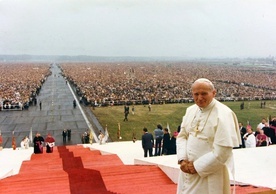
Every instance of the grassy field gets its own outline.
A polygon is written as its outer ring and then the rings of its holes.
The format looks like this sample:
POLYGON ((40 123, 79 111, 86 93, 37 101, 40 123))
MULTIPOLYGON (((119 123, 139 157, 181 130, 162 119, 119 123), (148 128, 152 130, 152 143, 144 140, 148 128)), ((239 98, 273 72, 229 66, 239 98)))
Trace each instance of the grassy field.
MULTIPOLYGON (((123 121, 124 117, 124 106, 102 107, 98 107, 93 110, 91 109, 98 119, 102 126, 107 126, 108 130, 110 136, 113 141, 127 141, 132 140, 134 134, 137 139, 141 139, 143 127, 147 127, 150 133, 156 128, 156 125, 160 123, 163 127, 167 127, 168 123, 171 131, 176 131, 181 122, 182 118, 186 111, 186 108, 193 104, 187 103, 182 103, 180 104, 174 104, 152 105, 151 111, 149 111, 147 106, 139 105, 135 105, 135 113, 136 114, 132 115, 131 110, 132 107, 130 105, 130 113, 128 117, 128 121, 123 121), (120 125, 122 139, 120 140, 117 138, 118 124, 120 125)), ((266 105, 265 108, 261 108, 261 101, 246 101, 245 105, 243 110, 240 110, 240 106, 241 102, 225 102, 225 104, 233 110, 236 114, 240 123, 241 121, 246 127, 248 120, 255 131, 257 125, 263 117, 268 119, 269 115, 276 117, 276 101, 266 101, 266 105)))

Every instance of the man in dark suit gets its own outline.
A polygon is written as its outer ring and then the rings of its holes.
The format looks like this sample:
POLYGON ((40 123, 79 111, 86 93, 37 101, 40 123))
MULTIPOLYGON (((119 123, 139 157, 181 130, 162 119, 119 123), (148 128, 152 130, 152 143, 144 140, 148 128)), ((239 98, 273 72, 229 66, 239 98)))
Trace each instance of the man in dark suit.
POLYGON ((245 148, 245 144, 243 136, 246 134, 246 129, 243 125, 243 123, 239 123, 240 133, 241 135, 242 145, 240 145, 240 148, 245 148))
POLYGON ((67 130, 65 128, 62 133, 63 138, 63 142, 66 142, 67 130))
POLYGON ((71 129, 67 129, 68 142, 69 141, 71 140, 71 129))
POLYGON ((142 146, 144 150, 144 157, 147 157, 147 153, 149 152, 149 157, 152 157, 152 153, 154 142, 153 136, 150 132, 149 134, 147 128, 143 128, 144 135, 143 133, 142 138, 142 146))

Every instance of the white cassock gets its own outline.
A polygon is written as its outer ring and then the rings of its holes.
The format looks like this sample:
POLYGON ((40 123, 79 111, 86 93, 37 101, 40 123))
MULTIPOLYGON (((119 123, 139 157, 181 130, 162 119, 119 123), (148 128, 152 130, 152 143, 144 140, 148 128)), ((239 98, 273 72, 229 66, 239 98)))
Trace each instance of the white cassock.
POLYGON ((22 149, 26 149, 25 144, 24 140, 23 142, 22 140, 20 144, 22 149))
POLYGON ((194 162, 194 166, 197 172, 196 174, 190 174, 180 171, 177 192, 179 194, 198 194, 202 193, 207 194, 223 194, 230 193, 230 184, 228 171, 226 163, 232 156, 232 148, 237 147, 241 144, 241 140, 237 118, 234 112, 228 107, 214 99, 205 109, 200 109, 197 105, 193 105, 187 109, 181 125, 181 130, 177 138, 177 156, 178 160, 188 160, 194 162), (195 132, 197 128, 199 132, 195 132))
POLYGON ((245 147, 247 148, 256 147, 256 142, 257 144, 256 139, 256 138, 254 134, 253 133, 249 135, 248 134, 247 132, 244 136, 245 137, 247 137, 247 139, 245 139, 245 147))

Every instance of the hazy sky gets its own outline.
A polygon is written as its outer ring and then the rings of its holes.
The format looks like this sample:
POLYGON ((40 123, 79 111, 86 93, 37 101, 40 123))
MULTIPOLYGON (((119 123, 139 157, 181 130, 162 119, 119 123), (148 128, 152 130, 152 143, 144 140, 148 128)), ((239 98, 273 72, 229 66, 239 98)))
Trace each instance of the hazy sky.
POLYGON ((191 57, 257 57, 276 56, 276 0, 270 0, 142 0, 0 0, 0 54, 23 54, 46 55, 81 55, 104 56, 168 56, 191 57))

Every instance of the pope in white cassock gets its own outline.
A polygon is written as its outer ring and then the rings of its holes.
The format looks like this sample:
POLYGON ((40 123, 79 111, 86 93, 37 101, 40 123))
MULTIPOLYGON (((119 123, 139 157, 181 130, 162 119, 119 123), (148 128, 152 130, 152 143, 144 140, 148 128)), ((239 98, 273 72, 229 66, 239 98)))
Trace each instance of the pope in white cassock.
POLYGON ((241 140, 237 118, 234 112, 229 108, 215 99, 216 91, 212 82, 204 78, 200 78, 193 83, 192 88, 192 93, 195 103, 195 104, 187 108, 185 116, 183 118, 181 125, 181 130, 177 138, 177 159, 181 169, 178 183, 177 194, 223 194, 230 193, 230 183, 228 171, 226 164, 232 156, 232 148, 237 147, 241 144, 241 140))

